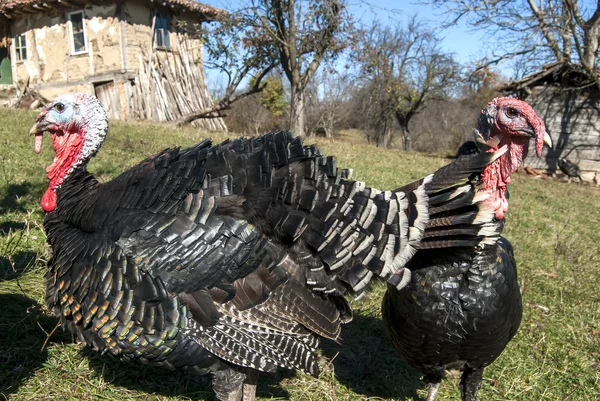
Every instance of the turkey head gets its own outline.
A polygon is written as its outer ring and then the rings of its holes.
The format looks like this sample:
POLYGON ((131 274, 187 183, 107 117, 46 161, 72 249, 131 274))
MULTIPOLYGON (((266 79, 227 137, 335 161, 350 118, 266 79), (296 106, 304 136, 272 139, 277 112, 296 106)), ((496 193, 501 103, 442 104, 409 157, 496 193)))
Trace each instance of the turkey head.
POLYGON ((514 148, 524 148, 523 158, 527 155, 527 151, 529 139, 535 138, 536 155, 540 158, 544 142, 552 148, 552 142, 551 138, 547 132, 543 120, 539 118, 531 106, 525 102, 511 97, 494 98, 483 110, 477 124, 475 132, 477 141, 493 147, 501 146, 510 142, 519 145, 514 148), (510 136, 510 138, 505 138, 505 136, 510 136))
POLYGON ((45 212, 50 212, 56 208, 56 190, 73 170, 80 166, 85 166, 90 159, 96 154, 102 143, 108 130, 108 122, 106 114, 97 99, 92 96, 78 93, 74 94, 70 93, 58 97, 39 113, 33 126, 30 131, 30 135, 35 135, 35 152, 39 153, 42 147, 43 133, 47 131, 51 134, 55 157, 52 163, 46 169, 50 184, 42 199, 41 205, 45 212))
POLYGON ((544 122, 535 112, 532 107, 523 101, 510 97, 494 98, 482 111, 475 130, 475 138, 477 142, 484 144, 488 151, 495 151, 505 145, 509 148, 506 153, 485 169, 482 175, 483 189, 492 190, 492 195, 489 200, 493 205, 497 219, 502 219, 508 209, 508 202, 506 198, 506 187, 510 180, 510 175, 516 171, 527 155, 530 139, 535 138, 535 147, 537 156, 541 157, 542 150, 544 143, 552 148, 552 140, 546 130, 544 122))

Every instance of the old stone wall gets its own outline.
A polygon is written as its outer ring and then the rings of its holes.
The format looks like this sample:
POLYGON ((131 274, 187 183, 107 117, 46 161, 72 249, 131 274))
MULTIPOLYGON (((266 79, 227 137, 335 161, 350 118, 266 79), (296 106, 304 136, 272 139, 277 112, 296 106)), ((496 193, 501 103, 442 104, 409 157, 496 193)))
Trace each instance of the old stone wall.
POLYGON ((179 29, 180 24, 191 27, 199 21, 196 15, 185 15, 185 13, 177 13, 171 14, 170 29, 169 36, 171 47, 169 50, 152 48, 152 40, 153 36, 152 23, 152 19, 153 11, 145 5, 133 2, 129 2, 124 5, 123 10, 124 23, 123 25, 126 42, 126 61, 128 69, 138 69, 140 60, 148 57, 151 52, 164 55, 166 58, 170 52, 180 50, 177 44, 180 40, 181 35, 185 37, 186 45, 186 49, 198 67, 203 69, 202 62, 202 43, 200 39, 186 33, 186 29, 179 29))
MULTIPOLYGON (((177 11, 153 3, 132 1, 97 4, 89 4, 82 8, 73 7, 68 9, 18 17, 12 20, 12 37, 25 34, 27 44, 27 59, 17 61, 17 52, 15 44, 11 45, 12 73, 14 83, 22 90, 26 84, 37 90, 48 100, 62 93, 75 91, 96 94, 111 118, 149 118, 169 121, 178 117, 183 113, 210 107, 212 100, 208 91, 202 57, 203 51, 201 39, 194 34, 193 25, 199 23, 199 14, 177 11), (164 83, 156 71, 157 65, 166 66, 168 71, 174 71, 171 79, 193 85, 193 90, 185 90, 185 96, 179 97, 175 95, 168 99, 164 115, 160 116, 151 113, 156 99, 147 94, 159 94, 165 97, 164 83), (68 14, 82 10, 85 14, 84 23, 87 48, 75 55, 72 46, 73 37, 70 26, 68 14), (170 46, 159 48, 154 45, 156 41, 153 22, 155 11, 168 16, 168 31, 170 46), (149 84, 150 79, 140 82, 140 69, 149 69, 155 87, 147 88, 146 95, 141 96, 140 85, 149 84)), ((207 119, 197 122, 201 126, 210 129, 227 129, 221 119, 207 119)))
MULTIPOLYGON (((15 19, 12 29, 15 36, 25 32, 27 43, 27 60, 15 61, 13 79, 20 87, 29 79, 29 85, 40 87, 42 95, 49 97, 64 92, 66 87, 70 90, 82 90, 87 92, 93 90, 85 79, 96 74, 121 68, 120 35, 119 25, 116 15, 116 5, 98 6, 92 5, 85 7, 85 30, 87 38, 87 52, 72 55, 70 34, 67 22, 67 13, 58 11, 15 19)), ((14 44, 12 48, 12 59, 16 60, 14 44)), ((78 11, 75 7, 72 11, 78 11)))
MULTIPOLYGON (((25 33, 27 41, 27 59, 15 62, 13 81, 20 86, 24 85, 29 78, 29 84, 40 88, 43 95, 49 97, 64 92, 66 88, 87 91, 94 90, 89 84, 90 78, 108 72, 123 70, 136 70, 139 66, 141 52, 150 52, 152 44, 152 10, 145 4, 126 2, 120 8, 117 4, 99 5, 89 5, 84 8, 74 8, 67 11, 57 11, 14 19, 12 27, 13 37, 25 33), (87 40, 87 51, 81 54, 72 54, 70 34, 67 21, 67 12, 85 10, 85 29, 87 40)), ((193 16, 179 15, 172 15, 170 41, 175 50, 178 39, 177 28, 179 22, 187 20, 191 26, 194 21, 193 16)), ((202 45, 199 39, 190 38, 187 43, 191 44, 189 51, 193 53, 193 58, 201 67, 202 57, 202 45)), ((11 59, 16 60, 15 50, 13 45, 11 59)), ((154 49, 154 51, 167 53, 165 50, 154 49)))
POLYGON ((553 172, 558 170, 558 159, 569 154, 568 159, 579 165, 584 179, 592 181, 596 173, 600 173, 600 92, 591 90, 583 91, 563 88, 559 89, 554 86, 542 86, 532 88, 532 94, 526 99, 544 120, 554 143, 554 149, 545 148, 542 157, 538 159, 532 146, 524 164, 537 168, 553 172), (569 153, 570 150, 579 145, 587 145, 576 148, 569 153))

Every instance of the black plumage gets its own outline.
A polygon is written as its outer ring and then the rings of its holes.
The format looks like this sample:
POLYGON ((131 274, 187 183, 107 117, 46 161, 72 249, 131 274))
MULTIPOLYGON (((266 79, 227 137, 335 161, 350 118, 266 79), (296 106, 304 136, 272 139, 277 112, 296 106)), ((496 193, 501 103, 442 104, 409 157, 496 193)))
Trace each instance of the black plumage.
POLYGON ((390 339, 396 348, 410 363, 424 374, 424 380, 432 385, 429 401, 433 400, 446 369, 459 369, 462 373, 460 387, 463 400, 474 401, 482 379, 483 369, 497 358, 517 331, 522 317, 522 304, 512 247, 508 240, 502 238, 494 245, 486 245, 476 252, 467 249, 419 251, 407 266, 413 272, 411 280, 407 287, 399 291, 391 287, 385 294, 382 306, 383 316, 390 339))
MULTIPOLYGON (((508 176, 517 169, 526 155, 529 137, 536 137, 538 157, 544 142, 551 144, 543 123, 528 105, 515 99, 502 98, 491 102, 484 110, 475 134, 485 143, 484 148, 493 148, 501 144, 509 146, 508 157, 502 158, 475 176, 483 182, 483 186, 502 196, 491 200, 495 210, 495 219, 484 226, 472 224, 475 212, 467 210, 475 194, 455 198, 455 192, 442 190, 429 196, 429 218, 416 254, 404 266, 413 273, 406 286, 400 289, 389 285, 382 303, 382 312, 386 330, 396 350, 424 374, 424 380, 429 383, 428 401, 434 401, 441 381, 447 369, 458 369, 462 372, 460 388, 463 401, 475 401, 482 381, 483 370, 499 356, 517 331, 522 318, 522 302, 513 250, 509 241, 501 236, 508 199, 506 188, 509 181, 508 176), (463 213, 457 214, 448 210, 466 208, 463 213), (520 132, 525 132, 529 135, 525 138, 520 132)), ((453 180, 444 180, 443 167, 437 174, 439 178, 424 186, 426 192, 440 190, 453 180)), ((455 163, 475 157, 460 156, 455 163)))
POLYGON ((572 162, 566 158, 560 158, 558 161, 558 167, 568 178, 570 184, 571 179, 575 177, 579 179, 579 182, 582 182, 581 172, 579 166, 575 163, 572 162))
MULTIPOLYGON (((47 302, 80 341, 100 351, 145 363, 212 374, 216 396, 224 400, 252 399, 257 371, 271 372, 280 367, 300 369, 313 375, 318 375, 316 348, 320 337, 339 339, 340 325, 353 317, 345 294, 361 295, 375 274, 401 289, 411 276, 404 267, 419 247, 446 248, 463 244, 460 232, 442 241, 427 238, 428 208, 444 207, 443 226, 450 230, 466 223, 493 231, 493 212, 474 195, 479 185, 478 174, 505 150, 460 159, 432 175, 394 191, 379 191, 349 179, 350 171, 337 168, 334 157, 323 157, 315 146, 305 146, 288 132, 271 133, 260 137, 227 141, 214 146, 209 139, 187 149, 167 149, 137 164, 111 181, 100 183, 86 169, 86 163, 100 145, 99 132, 72 132, 87 127, 107 131, 106 115, 85 115, 86 102, 98 102, 87 95, 67 95, 50 104, 39 116, 31 133, 47 130, 63 135, 66 144, 75 134, 97 142, 84 160, 66 168, 65 178, 55 190, 52 184, 47 193, 56 192, 56 205, 45 194, 42 203, 47 213, 43 223, 52 252, 47 277, 47 302), (81 125, 66 118, 71 102, 77 102, 76 112, 86 116, 81 125)), ((57 154, 65 154, 58 143, 57 154)))
POLYGON ((471 140, 467 141, 465 141, 458 149, 456 153, 455 157, 459 158, 458 157, 467 155, 471 155, 479 153, 479 150, 475 141, 471 140))

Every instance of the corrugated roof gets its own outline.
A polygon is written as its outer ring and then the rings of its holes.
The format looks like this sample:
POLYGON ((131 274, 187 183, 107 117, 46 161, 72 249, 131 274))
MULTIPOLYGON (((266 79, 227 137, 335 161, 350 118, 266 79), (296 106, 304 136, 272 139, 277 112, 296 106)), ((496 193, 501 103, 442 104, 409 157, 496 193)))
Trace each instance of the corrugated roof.
MULTIPOLYGON (((13 15, 26 14, 34 14, 43 12, 47 12, 54 9, 63 9, 72 8, 73 5, 82 6, 93 4, 103 5, 104 4, 116 3, 117 0, 97 0, 93 1, 73 0, 68 0, 68 2, 64 0, 0 0, 0 14, 10 19, 13 15)), ((206 4, 191 0, 137 0, 138 3, 145 3, 149 5, 156 5, 168 7, 177 10, 182 10, 200 14, 204 20, 210 20, 214 19, 225 11, 206 4)))

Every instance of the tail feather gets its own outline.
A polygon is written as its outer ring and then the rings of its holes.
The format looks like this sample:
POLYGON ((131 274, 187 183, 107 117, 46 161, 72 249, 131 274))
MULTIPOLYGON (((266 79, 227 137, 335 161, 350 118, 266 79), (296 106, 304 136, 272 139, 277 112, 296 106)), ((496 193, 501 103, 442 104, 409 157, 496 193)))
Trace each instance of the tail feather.
MULTIPOLYGON (((365 289, 372 277, 376 275, 392 283, 405 283, 407 276, 402 273, 404 267, 419 249, 459 246, 475 246, 487 240, 487 235, 496 231, 493 227, 494 216, 484 202, 488 194, 478 191, 481 171, 505 152, 506 146, 497 151, 462 157, 425 178, 391 191, 380 191, 374 188, 367 188, 363 182, 350 180, 351 171, 338 168, 334 157, 323 157, 315 146, 303 146, 301 140, 285 132, 278 132, 247 140, 238 140, 216 148, 224 159, 243 159, 229 162, 228 166, 238 166, 247 172, 234 182, 246 180, 238 193, 245 197, 241 214, 272 238, 290 246, 289 255, 299 262, 306 284, 314 290, 330 294, 350 291, 358 295, 365 289)), ((213 173, 208 165, 207 172, 213 173)))

